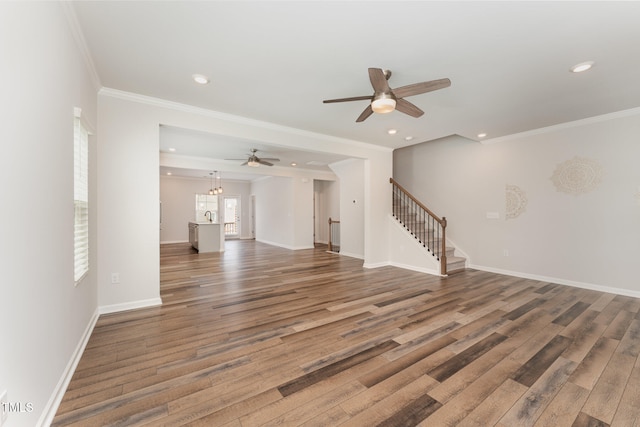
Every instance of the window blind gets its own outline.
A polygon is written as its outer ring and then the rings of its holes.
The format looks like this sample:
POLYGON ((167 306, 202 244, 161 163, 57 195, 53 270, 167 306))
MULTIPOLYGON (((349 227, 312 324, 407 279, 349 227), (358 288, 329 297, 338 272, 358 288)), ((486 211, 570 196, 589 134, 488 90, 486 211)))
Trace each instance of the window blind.
POLYGON ((88 132, 81 122, 79 109, 76 109, 76 113, 74 119, 74 279, 77 283, 88 272, 89 266, 89 236, 88 193, 88 132))

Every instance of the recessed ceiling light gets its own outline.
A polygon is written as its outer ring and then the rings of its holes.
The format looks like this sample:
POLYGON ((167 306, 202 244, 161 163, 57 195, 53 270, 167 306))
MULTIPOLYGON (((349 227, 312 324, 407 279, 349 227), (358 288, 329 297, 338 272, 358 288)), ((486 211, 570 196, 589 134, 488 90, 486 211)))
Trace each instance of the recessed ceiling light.
POLYGON ((478 138, 483 138, 487 136, 487 133, 480 133, 478 134, 477 135, 478 138))
POLYGON ((295 167, 296 165, 297 167, 297 163, 295 162, 291 162, 290 165, 295 167))
POLYGON ((177 150, 174 148, 169 148, 168 150, 171 152, 175 152, 177 150))
POLYGON ((395 129, 390 129, 386 132, 390 135, 395 135, 397 132, 397 130, 395 129))
POLYGON ((577 64, 570 68, 570 71, 574 73, 578 73, 586 71, 590 69, 594 65, 594 61, 588 61, 577 64))
POLYGON ((209 83, 209 79, 205 76, 200 74, 193 74, 192 77, 195 82, 203 85, 209 83))
POLYGON ((410 141, 413 140, 414 137, 412 136, 407 136, 404 138, 406 141, 410 141))
POLYGON ((167 172, 166 174, 170 176, 172 175, 172 172, 167 172))

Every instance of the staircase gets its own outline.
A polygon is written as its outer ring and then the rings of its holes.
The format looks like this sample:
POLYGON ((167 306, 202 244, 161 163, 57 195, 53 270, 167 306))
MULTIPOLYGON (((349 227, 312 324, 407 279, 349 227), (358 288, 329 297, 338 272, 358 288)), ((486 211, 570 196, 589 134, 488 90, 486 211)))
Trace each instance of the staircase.
POLYGON ((447 256, 447 274, 450 275, 465 270, 466 266, 466 258, 457 256, 455 256, 455 247, 451 247, 447 246, 446 250, 447 256))
POLYGON ((455 255, 455 247, 446 245, 446 230, 447 222, 445 217, 440 218, 434 214, 401 186, 391 178, 390 181, 393 187, 392 195, 393 215, 400 224, 433 256, 440 262, 440 275, 448 275, 465 270, 466 258, 455 255))

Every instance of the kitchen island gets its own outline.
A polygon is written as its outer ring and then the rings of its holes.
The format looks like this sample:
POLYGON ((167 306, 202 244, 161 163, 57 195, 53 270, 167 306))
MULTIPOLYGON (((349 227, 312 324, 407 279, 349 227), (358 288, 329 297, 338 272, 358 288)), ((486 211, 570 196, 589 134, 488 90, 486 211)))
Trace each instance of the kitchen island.
POLYGON ((192 245, 199 253, 216 252, 224 252, 224 229, 223 224, 211 222, 189 222, 189 240, 192 245))

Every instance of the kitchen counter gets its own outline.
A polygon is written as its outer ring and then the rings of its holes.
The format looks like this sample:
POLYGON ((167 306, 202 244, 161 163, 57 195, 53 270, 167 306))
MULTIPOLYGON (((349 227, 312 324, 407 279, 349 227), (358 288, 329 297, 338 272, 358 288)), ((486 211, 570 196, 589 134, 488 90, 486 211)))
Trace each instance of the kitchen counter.
POLYGON ((189 222, 189 240, 192 245, 199 253, 216 252, 224 252, 224 227, 221 223, 207 222, 189 222))

